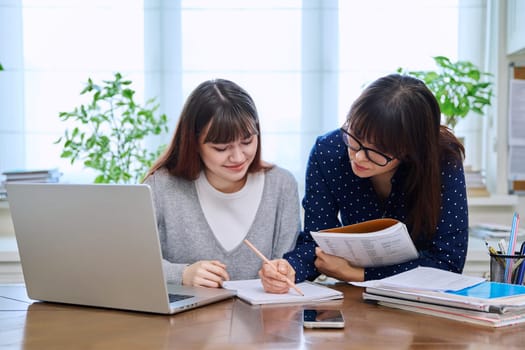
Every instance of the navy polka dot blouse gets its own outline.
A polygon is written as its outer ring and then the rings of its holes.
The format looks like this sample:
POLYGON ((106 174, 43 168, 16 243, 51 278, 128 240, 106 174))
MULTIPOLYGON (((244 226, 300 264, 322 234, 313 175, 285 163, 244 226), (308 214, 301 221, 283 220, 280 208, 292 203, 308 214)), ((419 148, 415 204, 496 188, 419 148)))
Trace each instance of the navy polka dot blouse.
MULTIPOLYGON (((314 264, 316 243, 308 232, 358 223, 363 221, 385 217, 393 218, 405 222, 407 216, 406 197, 403 191, 405 169, 403 165, 398 168, 392 179, 392 191, 387 201, 380 201, 375 192, 370 180, 357 177, 352 171, 346 147, 341 138, 339 131, 335 130, 318 138, 310 154, 306 172, 305 189, 305 196, 302 202, 304 209, 304 231, 299 235, 295 249, 284 256, 296 270, 296 282, 314 279, 320 274, 314 264)), ((419 252, 419 257, 414 260, 395 265, 371 268, 365 268, 365 280, 379 279, 421 266, 434 267, 455 272, 461 273, 465 262, 468 240, 468 210, 463 165, 445 161, 442 165, 442 199, 441 214, 434 237, 430 242, 423 233, 415 244, 419 252)))

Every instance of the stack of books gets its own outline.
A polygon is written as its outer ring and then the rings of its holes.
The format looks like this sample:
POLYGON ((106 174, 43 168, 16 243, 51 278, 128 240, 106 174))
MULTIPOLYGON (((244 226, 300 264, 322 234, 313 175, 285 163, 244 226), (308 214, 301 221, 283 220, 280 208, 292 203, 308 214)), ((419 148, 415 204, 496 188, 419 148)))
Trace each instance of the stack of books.
MULTIPOLYGON (((398 284, 378 283, 367 286, 362 296, 365 301, 388 307, 435 316, 478 325, 495 328, 525 323, 525 286, 495 282, 485 281, 460 289, 430 289, 425 283, 420 281, 421 288, 398 284)), ((454 275, 451 280, 455 279, 461 280, 466 276, 450 273, 454 275)), ((424 272, 433 275, 431 269, 424 272)))
POLYGON ((465 166, 465 175, 467 191, 467 196, 471 197, 491 196, 488 190, 485 183, 485 178, 480 170, 474 170, 469 166, 465 166))
POLYGON ((0 200, 4 200, 7 199, 7 192, 5 188, 5 184, 11 182, 22 182, 45 183, 55 183, 59 181, 61 174, 57 167, 50 169, 22 170, 6 171, 2 173, 4 180, 0 184, 0 200))
MULTIPOLYGON (((511 226, 502 225, 490 223, 478 223, 469 227, 469 233, 477 237, 484 239, 499 239, 503 238, 508 239, 511 233, 511 226)), ((521 228, 516 231, 517 237, 525 237, 525 229, 521 228)))

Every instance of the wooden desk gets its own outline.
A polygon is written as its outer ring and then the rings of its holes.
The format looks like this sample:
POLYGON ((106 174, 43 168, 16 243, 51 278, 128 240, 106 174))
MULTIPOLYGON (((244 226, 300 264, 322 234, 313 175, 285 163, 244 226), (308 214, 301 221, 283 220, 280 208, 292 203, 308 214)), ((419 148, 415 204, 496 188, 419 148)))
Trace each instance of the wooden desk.
POLYGON ((300 318, 302 306, 295 305, 258 307, 249 305, 237 299, 232 299, 172 316, 167 316, 48 303, 34 302, 27 298, 23 285, 0 285, 0 348, 21 349, 216 349, 373 349, 502 349, 525 348, 525 326, 517 326, 495 330, 452 321, 364 303, 361 298, 362 289, 347 285, 334 286, 345 293, 345 300, 319 305, 317 307, 342 308, 346 319, 346 327, 342 330, 303 330, 300 318))

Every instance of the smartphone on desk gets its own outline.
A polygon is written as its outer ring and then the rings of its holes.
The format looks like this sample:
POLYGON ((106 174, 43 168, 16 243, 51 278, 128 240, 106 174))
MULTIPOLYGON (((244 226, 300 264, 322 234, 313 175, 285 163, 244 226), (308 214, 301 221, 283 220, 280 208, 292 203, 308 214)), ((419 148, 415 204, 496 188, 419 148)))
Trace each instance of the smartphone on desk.
POLYGON ((303 309, 303 326, 306 328, 344 328, 345 323, 343 315, 340 310, 320 309, 303 309))

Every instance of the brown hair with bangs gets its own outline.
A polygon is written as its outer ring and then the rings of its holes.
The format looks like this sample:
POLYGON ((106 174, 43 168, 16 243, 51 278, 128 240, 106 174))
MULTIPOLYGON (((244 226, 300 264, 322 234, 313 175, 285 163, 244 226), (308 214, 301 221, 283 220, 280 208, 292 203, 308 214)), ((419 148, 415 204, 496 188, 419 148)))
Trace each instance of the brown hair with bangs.
POLYGON ((160 168, 166 168, 170 174, 192 181, 196 179, 204 166, 199 154, 199 135, 205 131, 204 143, 228 143, 247 138, 253 135, 257 135, 258 145, 255 157, 247 170, 252 173, 272 168, 261 160, 261 144, 259 120, 257 111, 253 100, 243 88, 231 81, 223 79, 216 79, 203 82, 191 93, 186 101, 178 121, 176 129, 170 145, 150 169, 146 177, 151 175, 160 168))
POLYGON ((461 163, 464 157, 464 147, 448 128, 440 123, 441 113, 436 98, 423 82, 413 77, 396 74, 392 74, 378 79, 369 85, 352 105, 347 117, 345 128, 353 133, 358 138, 374 145, 378 150, 398 159, 407 165, 408 175, 404 182, 408 201, 408 222, 412 227, 412 236, 416 238, 423 233, 429 238, 434 235, 440 215, 441 197, 440 165, 443 160, 461 163))

